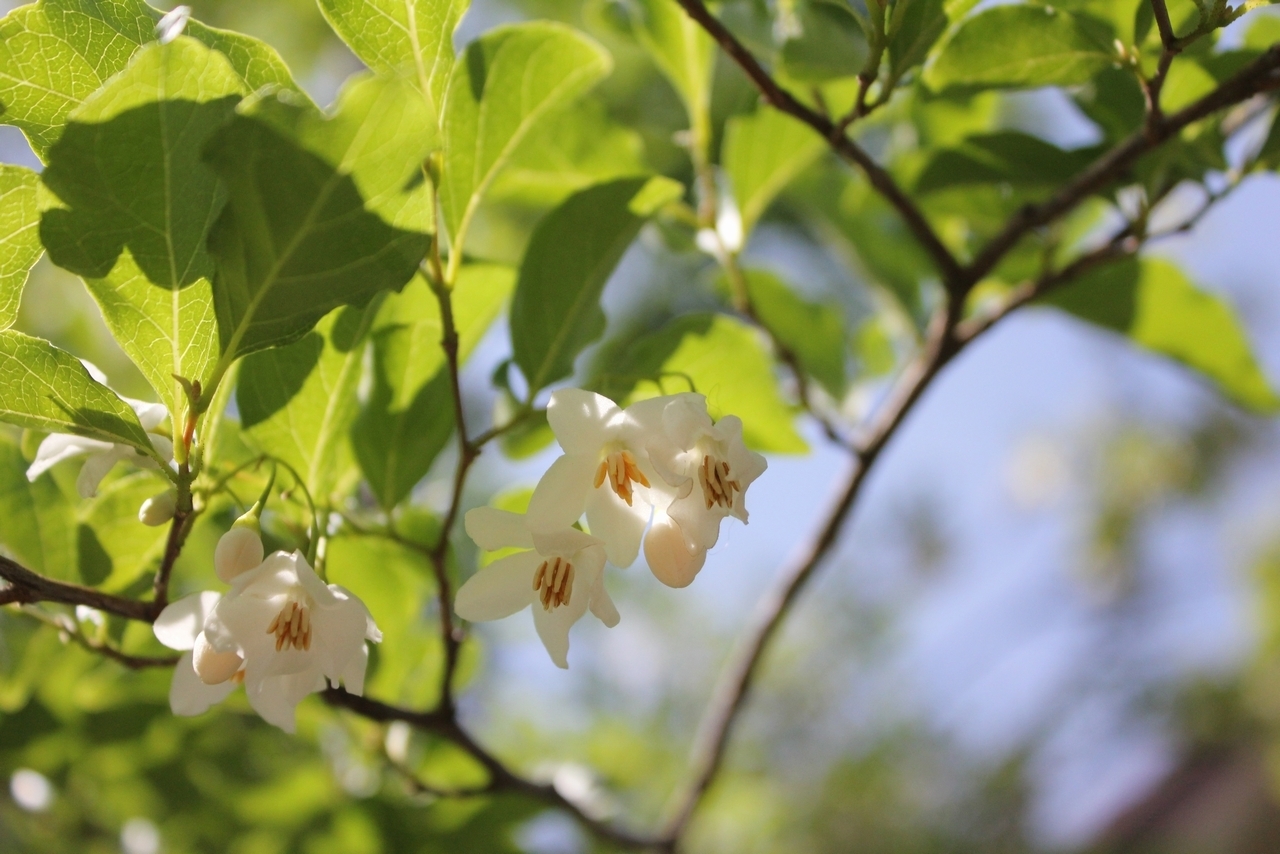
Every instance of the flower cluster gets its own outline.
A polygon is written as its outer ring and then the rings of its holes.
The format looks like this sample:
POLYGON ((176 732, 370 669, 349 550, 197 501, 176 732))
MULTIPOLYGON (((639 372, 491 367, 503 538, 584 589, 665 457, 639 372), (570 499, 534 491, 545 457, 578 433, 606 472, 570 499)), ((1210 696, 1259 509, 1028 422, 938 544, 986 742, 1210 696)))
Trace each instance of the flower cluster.
POLYGON ((366 640, 380 643, 382 636, 362 601, 338 585, 324 585, 300 552, 277 552, 265 557, 261 538, 251 525, 237 525, 220 539, 215 552, 215 571, 231 588, 225 595, 208 590, 169 604, 153 624, 156 637, 168 647, 183 651, 171 682, 170 703, 175 715, 199 715, 243 684, 250 704, 265 720, 291 733, 295 730, 295 706, 309 694, 340 683, 351 693, 362 694, 368 655, 366 640))
POLYGON ((764 457, 744 447, 741 420, 731 415, 713 423, 703 395, 688 393, 642 400, 624 409, 603 396, 575 388, 553 392, 547 410, 548 421, 564 453, 540 479, 524 516, 483 506, 465 516, 466 531, 483 550, 522 549, 484 567, 458 590, 454 611, 466 620, 481 621, 503 618, 531 605, 537 631, 556 665, 567 668, 568 630, 588 609, 610 628, 620 619, 603 583, 605 562, 624 568, 634 562, 642 548, 653 575, 671 587, 686 587, 703 567, 707 551, 717 543, 721 522, 730 515, 746 523, 745 492, 766 467, 764 457), (587 533, 577 527, 585 514, 587 533))

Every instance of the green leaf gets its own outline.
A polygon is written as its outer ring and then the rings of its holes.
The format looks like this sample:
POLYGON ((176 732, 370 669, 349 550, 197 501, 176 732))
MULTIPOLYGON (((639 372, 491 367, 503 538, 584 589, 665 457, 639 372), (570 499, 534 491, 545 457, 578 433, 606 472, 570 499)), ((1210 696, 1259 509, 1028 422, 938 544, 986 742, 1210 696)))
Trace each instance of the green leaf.
POLYGON ((1280 399, 1260 368, 1236 313, 1225 301, 1196 287, 1178 268, 1164 259, 1131 260, 1098 270, 1044 301, 1098 325, 1125 334, 1145 348, 1171 358, 1201 373, 1238 405, 1262 413, 1280 412, 1280 399))
POLYGON ((988 9, 964 21, 942 48, 937 60, 925 71, 925 81, 935 91, 954 87, 1009 88, 1081 84, 1112 65, 1116 58, 1106 29, 1085 18, 1049 6, 1007 5, 988 9))
POLYGON ((754 114, 730 119, 726 124, 722 154, 724 170, 730 181, 742 218, 744 235, 749 235, 772 202, 789 182, 821 155, 827 145, 826 141, 809 127, 770 107, 762 105, 754 114))
POLYGON ((453 35, 471 0, 319 0, 320 9, 339 36, 368 67, 384 75, 403 75, 413 80, 418 89, 427 96, 432 107, 432 123, 437 122, 454 62, 453 35))
POLYGON ((674 87, 684 103, 697 141, 710 144, 710 109, 712 78, 715 56, 715 44, 711 37, 672 0, 633 0, 633 27, 636 37, 674 87))
POLYGON ((73 112, 61 138, 48 151, 49 165, 41 178, 62 205, 44 210, 40 233, 54 263, 84 277, 113 335, 172 412, 182 412, 186 394, 174 375, 205 383, 219 354, 212 290, 214 263, 206 248, 209 226, 223 205, 224 192, 215 173, 200 159, 205 142, 231 116, 246 87, 223 55, 185 36, 167 45, 152 44, 138 50, 128 68, 73 112))
POLYGON ((499 174, 486 197, 491 201, 508 201, 540 207, 557 205, 574 192, 589 186, 622 177, 646 173, 643 142, 638 132, 610 121, 603 104, 597 99, 588 97, 555 114, 537 125, 517 148, 507 166, 499 174))
POLYGON ((85 581, 111 592, 123 592, 144 575, 150 573, 159 563, 163 555, 169 531, 168 526, 149 527, 138 522, 138 512, 143 502, 162 491, 165 485, 152 472, 137 472, 108 482, 92 501, 83 507, 80 516, 80 573, 85 581))
POLYGON ((0 420, 41 431, 73 434, 106 442, 128 444, 149 455, 155 453, 132 408, 108 388, 94 381, 80 360, 46 341, 11 330, 0 331, 0 420))
POLYGON ((24 287, 30 271, 43 252, 38 230, 39 218, 37 195, 39 176, 30 170, 9 164, 0 164, 0 330, 9 328, 16 321, 24 287))
MULTIPOLYGON (((452 391, 440 342, 442 331, 438 302, 424 281, 418 278, 400 294, 388 297, 379 315, 374 336, 374 382, 369 401, 357 415, 351 434, 358 463, 379 503, 388 511, 401 502, 428 470, 454 430, 452 391)), ((459 335, 459 359, 465 359, 494 320, 511 291, 515 276, 510 269, 493 265, 464 265, 452 296, 454 319, 459 335)))
POLYGON ((609 368, 611 375, 604 377, 603 391, 616 399, 629 401, 692 390, 705 394, 714 419, 733 414, 743 419, 745 444, 757 450, 784 453, 805 453, 807 445, 794 428, 794 410, 781 397, 770 359, 756 331, 729 316, 714 314, 691 314, 676 318, 658 330, 635 340, 609 368))
POLYGON ((576 193, 538 223, 526 252, 511 309, 511 333, 514 358, 528 382, 531 396, 545 386, 572 373, 574 358, 604 333, 606 319, 598 303, 606 281, 648 217, 666 203, 682 195, 683 187, 670 179, 637 177, 601 184, 576 193))
POLYGON ((5 521, 0 527, 0 542, 5 552, 30 570, 61 580, 78 580, 78 564, 75 507, 57 486, 51 473, 46 473, 32 482, 28 481, 25 474, 28 464, 15 441, 0 434, 0 517, 5 521))
POLYGON ((218 265, 213 291, 222 355, 214 378, 240 355, 299 339, 323 316, 341 305, 363 306, 379 291, 400 289, 413 276, 427 248, 426 235, 391 227, 367 209, 353 177, 262 121, 238 114, 212 137, 205 156, 229 187, 227 204, 209 236, 209 250, 218 265))
MULTIPOLYGON (((0 121, 22 128, 36 153, 41 156, 57 139, 69 113, 99 89, 111 77, 124 69, 138 46, 155 40, 154 28, 162 13, 137 0, 42 0, 36 4, 20 7, 0 21, 0 102, 6 107, 0 121)), ((293 90, 301 94, 280 57, 271 47, 248 36, 214 29, 190 20, 184 33, 225 54, 248 91, 271 85, 293 90)))
POLYGON ((252 116, 269 124, 303 148, 352 178, 367 210, 379 215, 387 224, 410 231, 429 232, 433 227, 429 192, 421 164, 437 144, 429 105, 419 92, 403 79, 355 74, 344 83, 332 112, 328 115, 308 105, 276 99, 262 101, 253 108, 252 116))
POLYGON ((1012 131, 970 136, 957 146, 934 152, 916 180, 915 192, 923 194, 951 187, 975 184, 1002 183, 1020 187, 1053 188, 1071 178, 1093 161, 1097 153, 1094 149, 1065 150, 1031 135, 1012 131))
POLYGON ((802 368, 838 400, 843 395, 846 383, 845 366, 846 341, 843 321, 839 307, 831 304, 814 304, 804 300, 772 273, 760 270, 745 271, 748 293, 755 311, 764 325, 778 341, 798 359, 802 368))
POLYGON ((951 20, 947 13, 947 3, 943 0, 899 0, 893 8, 889 23, 888 52, 891 80, 897 80, 912 68, 924 62, 930 50, 943 34, 951 20))
POLYGON ((348 436, 357 408, 357 389, 361 376, 367 336, 379 307, 376 301, 364 309, 341 308, 320 321, 314 330, 290 345, 251 354, 240 365, 236 394, 242 425, 254 447, 293 466, 320 506, 330 506, 335 490, 347 480, 343 475, 355 467, 348 436))
POLYGON ((781 67, 793 81, 814 83, 855 76, 864 68, 868 55, 866 36, 846 5, 802 0, 797 7, 794 20, 799 30, 784 41, 779 55, 781 67))
POLYGON ((560 106, 580 96, 609 72, 612 60, 602 48, 579 33, 560 25, 541 22, 498 28, 469 45, 455 67, 449 86, 443 124, 445 152, 440 202, 452 244, 451 266, 461 263, 462 251, 470 221, 490 184, 531 129, 560 106))

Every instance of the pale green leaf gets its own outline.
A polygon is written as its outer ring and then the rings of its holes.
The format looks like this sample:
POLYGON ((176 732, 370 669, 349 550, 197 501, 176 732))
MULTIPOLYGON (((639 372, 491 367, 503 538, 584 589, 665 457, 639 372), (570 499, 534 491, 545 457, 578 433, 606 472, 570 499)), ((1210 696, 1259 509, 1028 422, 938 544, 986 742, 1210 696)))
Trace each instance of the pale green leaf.
POLYGON ((776 276, 766 271, 750 270, 745 273, 748 291, 753 308, 763 324, 785 349, 792 354, 806 373, 816 380, 837 400, 842 396, 845 388, 845 363, 846 339, 843 320, 838 305, 813 303, 804 300, 776 276))
MULTIPOLYGON (((400 294, 389 297, 382 308, 374 338, 374 380, 369 402, 360 410, 352 429, 353 443, 358 462, 377 500, 388 511, 403 500, 427 472, 454 429, 452 392, 441 343, 442 330, 438 302, 424 281, 417 279, 400 294)), ((469 265, 462 268, 452 298, 455 326, 459 334, 459 358, 465 360, 494 320, 512 290, 515 277, 510 269, 493 265, 469 265)))
POLYGON ((222 354, 214 378, 239 355, 296 340, 332 309, 344 305, 364 305, 379 291, 400 289, 413 275, 426 250, 427 236, 389 226, 379 216, 366 210, 364 199, 351 176, 262 121, 239 114, 214 135, 206 149, 206 157, 228 186, 228 200, 209 237, 209 249, 217 264, 214 297, 222 354))
POLYGON ((453 35, 471 0, 318 0, 321 11, 342 39, 368 67, 384 75, 406 75, 431 100, 434 124, 443 106, 448 79, 454 63, 453 35))
POLYGON ((6 553, 30 570, 58 579, 73 580, 78 579, 78 563, 75 510, 48 472, 30 483, 25 474, 28 464, 17 444, 7 436, 0 435, 0 520, 0 545, 6 553))
POLYGON ((606 282, 647 219, 658 207, 682 195, 684 187, 668 179, 636 177, 593 186, 572 196, 540 222, 531 239, 522 264, 511 311, 511 333, 514 358, 528 382, 530 394, 572 373, 575 357, 604 333, 606 319, 598 303, 606 282))
POLYGON ((367 334, 380 305, 376 301, 364 309, 341 308, 320 321, 314 330, 290 345, 249 355, 239 366, 236 394, 242 426, 254 447, 291 465, 301 475, 318 504, 328 507, 335 489, 348 480, 343 475, 355 466, 348 435, 357 407, 356 394, 363 364, 367 334))
POLYGON ((827 146, 826 141, 809 127, 768 106, 761 106, 755 114, 735 118, 726 123, 722 165, 731 183, 734 195, 741 212, 744 234, 748 236, 772 202, 789 182, 821 155, 827 146))
POLYGON ((963 21, 942 48, 936 61, 925 71, 925 80, 934 91, 956 87, 1033 87, 1084 83, 1116 61, 1108 32, 1088 19, 1050 6, 1006 5, 988 9, 963 21))
POLYGON ((172 412, 183 412, 185 393, 174 375, 205 383, 219 354, 212 291, 214 263, 205 246, 210 225, 223 205, 225 195, 216 175, 201 159, 205 142, 231 115, 246 87, 222 54, 184 36, 167 45, 151 44, 139 50, 128 67, 72 113, 61 137, 48 151, 49 165, 41 177, 61 205, 44 210, 40 233, 54 263, 84 277, 115 337, 172 412))
POLYGON ((771 361, 757 332, 731 317, 715 314, 696 314, 679 317, 657 331, 637 339, 610 368, 617 373, 606 390, 627 401, 692 390, 706 395, 712 416, 717 419, 732 414, 742 418, 745 442, 755 450, 784 453, 805 453, 807 446, 794 427, 794 410, 782 399, 771 361))
POLYGON ((1091 322, 1126 335, 1145 348, 1174 359, 1202 374, 1216 385, 1223 394, 1244 408, 1265 413, 1280 411, 1280 399, 1257 362, 1245 332, 1234 310, 1222 299, 1197 288, 1176 266, 1159 258, 1124 262, 1093 272, 1079 282, 1045 300, 1091 322))
POLYGON ((7 329, 16 321, 23 290, 30 271, 43 251, 39 236, 39 213, 37 199, 38 176, 30 170, 14 165, 0 164, 0 329, 7 329))
MULTIPOLYGON (((155 40, 154 28, 162 13, 138 0, 45 0, 19 8, 0 20, 0 101, 5 109, 0 121, 22 128, 36 153, 42 155, 61 133, 68 114, 100 88, 108 79, 124 69, 138 46, 155 40)), ((184 33, 225 54, 248 90, 274 85, 298 91, 286 67, 274 49, 245 35, 217 30, 191 20, 184 33)))
POLYGON ((169 530, 168 526, 149 527, 138 522, 138 512, 143 502, 164 490, 165 484, 151 472, 139 472, 109 481, 94 499, 83 507, 80 514, 80 572, 85 581, 111 592, 123 592, 144 575, 150 575, 159 564, 164 552, 169 530))
POLYGON ((582 94, 607 74, 613 64, 604 49, 572 29, 556 24, 541 22, 497 28, 470 45, 456 63, 449 85, 443 126, 445 150, 441 205, 452 244, 452 264, 460 263, 466 234, 475 211, 493 180, 531 129, 558 108, 582 94))
POLYGON ((128 444, 151 456, 155 453, 132 408, 107 387, 95 382, 79 359, 45 341, 11 330, 0 331, 0 420, 41 431, 73 434, 112 443, 128 444))

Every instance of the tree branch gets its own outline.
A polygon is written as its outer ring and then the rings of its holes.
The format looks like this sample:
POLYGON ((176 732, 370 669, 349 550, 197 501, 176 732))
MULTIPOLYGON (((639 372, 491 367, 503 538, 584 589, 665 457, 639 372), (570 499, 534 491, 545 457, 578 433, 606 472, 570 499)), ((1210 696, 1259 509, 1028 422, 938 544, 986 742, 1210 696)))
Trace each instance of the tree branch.
POLYGON ((963 280, 960 264, 942 242, 921 211, 897 184, 893 177, 854 142, 829 118, 805 105, 778 84, 747 49, 707 8, 702 0, 677 0, 691 18, 704 28, 730 57, 744 70, 768 103, 811 127, 825 138, 839 155, 862 170, 871 184, 894 207, 931 258, 950 290, 963 280))
POLYGON ((17 603, 31 604, 44 601, 72 605, 83 605, 128 619, 151 623, 154 619, 153 603, 133 600, 74 584, 56 581, 37 574, 6 557, 0 556, 0 576, 9 582, 12 586, 0 592, 4 604, 17 603))

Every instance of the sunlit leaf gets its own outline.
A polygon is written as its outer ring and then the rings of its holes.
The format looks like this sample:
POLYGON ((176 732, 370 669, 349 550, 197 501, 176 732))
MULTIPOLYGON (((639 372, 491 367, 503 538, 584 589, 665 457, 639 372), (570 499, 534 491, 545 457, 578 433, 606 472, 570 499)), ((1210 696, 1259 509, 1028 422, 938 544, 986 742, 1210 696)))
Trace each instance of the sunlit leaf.
POLYGON ((25 473, 28 465, 16 442, 0 434, 0 517, 5 521, 0 527, 0 543, 6 552, 28 569, 59 579, 78 580, 78 566, 76 524, 74 506, 57 486, 51 474, 46 473, 32 482, 28 481, 25 473))
POLYGON ((1094 272, 1079 282, 1044 300, 1091 322, 1126 335, 1145 348, 1177 360, 1211 380, 1223 394, 1244 408, 1268 414, 1280 410, 1280 399, 1259 365, 1235 310, 1220 298, 1197 288, 1174 264, 1158 259, 1123 262, 1094 272))
MULTIPOLYGON (((636 0, 632 3, 634 31, 638 39, 674 87, 684 103, 696 136, 709 136, 709 129, 703 126, 709 121, 712 73, 715 56, 715 42, 672 0, 636 0)), ((709 145, 708 138, 701 141, 709 145)))
POLYGON ((0 167, 0 329, 7 329, 16 320, 23 290, 31 268, 39 258, 43 250, 38 233, 39 215, 37 200, 38 176, 31 170, 3 163, 0 167))
POLYGON ((514 358, 529 384, 530 394, 572 373, 574 358, 603 334, 606 320, 598 302, 606 281, 643 224, 658 208, 681 195, 684 187, 668 179, 628 178, 592 187, 575 194, 540 222, 526 252, 511 309, 511 327, 514 358))
POLYGON ((722 165, 730 181, 742 217, 744 233, 749 235, 774 199, 796 175, 814 161, 827 147, 826 141, 809 127, 771 107, 761 106, 753 115, 731 119, 726 125, 722 156, 722 165))

